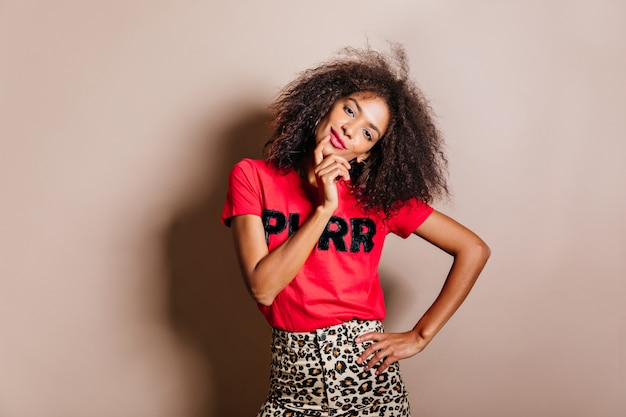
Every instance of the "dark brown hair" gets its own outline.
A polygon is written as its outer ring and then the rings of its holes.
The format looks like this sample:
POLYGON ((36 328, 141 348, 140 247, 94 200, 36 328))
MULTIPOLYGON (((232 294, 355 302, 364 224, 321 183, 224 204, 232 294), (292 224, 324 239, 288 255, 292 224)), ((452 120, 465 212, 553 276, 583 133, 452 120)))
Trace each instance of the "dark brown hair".
POLYGON ((275 115, 272 125, 273 134, 265 149, 266 160, 282 172, 297 168, 314 146, 316 124, 331 108, 336 101, 355 92, 365 91, 372 92, 384 99, 390 110, 390 121, 387 131, 381 140, 372 148, 369 158, 363 163, 351 162, 351 187, 359 202, 367 209, 379 209, 384 211, 387 215, 405 201, 416 197, 429 204, 437 197, 447 196, 447 161, 443 152, 443 140, 433 121, 432 111, 422 93, 410 79, 407 59, 404 49, 395 44, 388 55, 368 49, 346 48, 335 58, 314 68, 304 71, 293 81, 284 87, 271 107, 275 115))

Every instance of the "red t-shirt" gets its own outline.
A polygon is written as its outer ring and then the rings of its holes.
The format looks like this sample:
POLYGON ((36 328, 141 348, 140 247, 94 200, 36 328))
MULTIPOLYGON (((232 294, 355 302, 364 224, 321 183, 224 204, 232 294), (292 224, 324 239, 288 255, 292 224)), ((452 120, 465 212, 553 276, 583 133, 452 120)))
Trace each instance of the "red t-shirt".
MULTIPOLYGON (((338 324, 355 318, 370 320, 385 318, 384 299, 378 276, 378 266, 383 247, 385 236, 391 232, 406 239, 432 212, 433 208, 417 199, 407 202, 393 216, 385 220, 384 212, 363 212, 346 183, 341 180, 337 183, 340 200, 339 205, 314 249, 297 275, 276 297, 270 306, 258 306, 272 327, 295 332, 309 331, 338 324)), ((303 224, 313 211, 318 194, 317 189, 301 178, 295 170, 282 174, 262 160, 244 159, 235 165, 230 174, 228 192, 221 220, 226 226, 230 225, 230 218, 237 215, 252 214, 262 218, 268 247, 271 251, 281 244, 303 224)))

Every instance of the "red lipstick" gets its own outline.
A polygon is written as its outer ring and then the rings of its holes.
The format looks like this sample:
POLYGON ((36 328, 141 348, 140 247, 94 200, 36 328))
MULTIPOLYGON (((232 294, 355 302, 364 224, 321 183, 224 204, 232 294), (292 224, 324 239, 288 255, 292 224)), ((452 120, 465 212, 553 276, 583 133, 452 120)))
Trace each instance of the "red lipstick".
POLYGON ((331 135, 330 136, 330 141, 332 145, 336 148, 343 150, 347 149, 344 142, 336 131, 331 127, 330 130, 331 135))

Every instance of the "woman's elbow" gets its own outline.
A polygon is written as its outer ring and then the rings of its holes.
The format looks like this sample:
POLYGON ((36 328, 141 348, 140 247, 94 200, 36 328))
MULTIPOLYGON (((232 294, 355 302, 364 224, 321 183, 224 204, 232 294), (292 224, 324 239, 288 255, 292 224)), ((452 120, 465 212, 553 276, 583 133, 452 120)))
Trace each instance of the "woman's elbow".
POLYGON ((257 296, 253 295, 253 297, 257 303, 267 307, 271 306, 274 300, 274 297, 264 296, 257 296))
POLYGON ((273 302, 276 296, 267 289, 261 286, 257 285, 252 285, 248 284, 248 290, 253 299, 258 303, 264 306, 270 306, 273 302))
POLYGON ((477 236, 472 237, 474 238, 466 240, 456 251, 450 252, 454 257, 460 259, 464 259, 478 265, 484 266, 491 255, 491 249, 482 239, 477 236))
POLYGON ((484 265, 491 256, 491 249, 482 239, 478 239, 472 246, 472 252, 477 260, 484 265))

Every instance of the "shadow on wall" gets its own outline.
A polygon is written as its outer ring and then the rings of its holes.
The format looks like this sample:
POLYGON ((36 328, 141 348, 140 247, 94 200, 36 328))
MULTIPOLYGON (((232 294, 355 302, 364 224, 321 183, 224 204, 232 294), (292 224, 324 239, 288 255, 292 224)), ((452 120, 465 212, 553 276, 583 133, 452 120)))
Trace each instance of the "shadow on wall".
POLYGON ((401 284, 401 280, 398 275, 391 271, 381 267, 378 272, 381 285, 383 291, 386 310, 386 318, 384 321, 385 331, 405 331, 409 329, 399 329, 396 323, 403 315, 409 305, 409 300, 413 297, 412 301, 416 303, 416 298, 406 286, 401 284))
POLYGON ((177 332, 197 349, 207 362, 210 375, 200 375, 209 381, 212 392, 202 393, 200 402, 205 404, 201 417, 241 417, 255 415, 268 393, 270 329, 246 290, 238 267, 230 230, 219 222, 226 194, 228 174, 233 165, 243 157, 262 158, 262 147, 266 140, 269 115, 266 109, 252 109, 242 113, 243 117, 217 130, 214 125, 204 131, 212 133, 205 141, 215 145, 205 159, 210 176, 203 182, 194 203, 175 218, 166 236, 167 258, 169 265, 171 320, 177 332), (215 130, 223 132, 216 137, 215 130), (210 412, 205 406, 210 403, 210 412))

